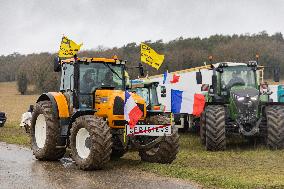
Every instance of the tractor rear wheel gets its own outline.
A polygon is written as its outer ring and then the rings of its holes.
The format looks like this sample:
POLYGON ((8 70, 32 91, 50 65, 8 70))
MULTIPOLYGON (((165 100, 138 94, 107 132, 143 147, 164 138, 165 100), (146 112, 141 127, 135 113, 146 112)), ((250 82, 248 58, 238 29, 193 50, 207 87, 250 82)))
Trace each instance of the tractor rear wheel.
MULTIPOLYGON (((172 128, 172 132, 171 136, 166 136, 164 140, 163 140, 154 147, 148 150, 139 150, 139 155, 143 161, 155 163, 160 163, 167 164, 172 163, 172 161, 176 159, 176 156, 178 152, 179 146, 179 137, 177 129, 173 124, 172 128)), ((169 124, 171 120, 167 117, 163 115, 155 115, 153 116, 152 116, 145 121, 149 123, 150 124, 156 125, 169 124)))
POLYGON ((84 170, 88 170, 101 169, 110 159, 112 143, 110 129, 106 122, 101 118, 97 117, 94 115, 85 115, 77 118, 76 119, 72 126, 70 138, 70 146, 73 159, 80 169, 84 170))
POLYGON ((270 149, 283 149, 284 145, 284 107, 282 106, 270 106, 266 109, 267 129, 267 144, 270 149))
POLYGON ((226 146, 225 123, 225 111, 223 106, 217 105, 211 105, 206 107, 205 121, 206 123, 206 142, 205 140, 206 145, 206 149, 210 151, 214 151, 225 150, 226 146))
POLYGON ((63 157, 66 151, 66 148, 57 148, 57 141, 60 136, 60 131, 59 122, 52 114, 53 110, 52 109, 52 103, 49 101, 41 101, 36 104, 32 115, 31 124, 31 142, 33 153, 38 160, 47 160, 52 161, 57 160, 63 157))

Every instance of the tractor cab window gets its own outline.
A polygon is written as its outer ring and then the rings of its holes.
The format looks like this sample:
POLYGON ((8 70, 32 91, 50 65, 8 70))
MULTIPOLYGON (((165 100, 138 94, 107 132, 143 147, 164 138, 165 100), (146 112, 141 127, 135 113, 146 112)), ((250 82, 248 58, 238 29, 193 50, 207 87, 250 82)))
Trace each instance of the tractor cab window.
POLYGON ((159 105, 157 93, 156 87, 154 86, 153 85, 150 89, 150 93, 151 105, 159 105))
POLYGON ((73 90, 74 86, 73 81, 74 83, 74 66, 70 64, 63 64, 62 66, 61 79, 61 83, 60 90, 63 91, 73 90))
POLYGON ((243 66, 230 66, 232 67, 227 67, 223 68, 223 72, 221 74, 221 88, 222 90, 229 89, 234 86, 238 85, 250 87, 256 87, 256 72, 252 70, 252 68, 251 67, 243 66))
POLYGON ((88 64, 80 64, 80 92, 83 93, 92 93, 95 89, 102 88, 110 88, 120 90, 122 90, 124 86, 123 77, 123 69, 121 65, 110 64, 102 63, 92 63, 88 64))
POLYGON ((138 95, 142 97, 145 101, 147 106, 148 106, 150 102, 149 97, 149 90, 146 88, 136 88, 135 90, 138 95))

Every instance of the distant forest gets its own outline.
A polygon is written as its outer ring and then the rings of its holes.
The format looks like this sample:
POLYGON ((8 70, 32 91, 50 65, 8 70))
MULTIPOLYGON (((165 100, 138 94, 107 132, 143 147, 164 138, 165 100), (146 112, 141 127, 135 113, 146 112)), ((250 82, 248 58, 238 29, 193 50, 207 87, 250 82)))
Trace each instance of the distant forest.
MULTIPOLYGON (((213 55, 213 62, 227 61, 238 62, 247 62, 250 60, 255 60, 255 54, 260 53, 259 63, 264 66, 267 66, 265 78, 272 78, 272 69, 268 69, 279 63, 283 76, 284 70, 284 41, 282 33, 276 33, 270 36, 264 31, 257 34, 227 35, 214 35, 207 38, 185 38, 181 37, 168 42, 163 42, 163 40, 151 41, 149 40, 144 42, 161 54, 165 54, 165 61, 158 71, 150 66, 143 64, 144 67, 149 76, 163 73, 164 71, 169 70, 170 72, 194 67, 204 65, 204 61, 208 63, 208 56, 213 55)), ((34 85, 38 93, 58 90, 59 82, 59 74, 53 71, 53 59, 57 54, 45 53, 22 55, 16 52, 6 56, 0 56, 0 82, 21 80, 26 79, 28 84, 34 85)), ((108 48, 100 47, 95 50, 82 51, 77 55, 80 57, 105 57, 110 58, 115 54, 121 59, 127 60, 127 67, 137 66, 140 61, 140 44, 133 42, 120 47, 108 48)), ((137 78, 139 72, 135 69, 129 69, 128 71, 131 78, 137 78)))

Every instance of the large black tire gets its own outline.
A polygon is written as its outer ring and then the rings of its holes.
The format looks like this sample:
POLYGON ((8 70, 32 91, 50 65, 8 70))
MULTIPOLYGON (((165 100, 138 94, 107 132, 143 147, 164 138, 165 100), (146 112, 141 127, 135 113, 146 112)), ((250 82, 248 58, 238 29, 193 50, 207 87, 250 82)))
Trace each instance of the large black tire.
POLYGON ((274 150, 277 149, 283 149, 284 143, 284 107, 282 106, 270 106, 266 108, 267 130, 267 139, 266 141, 269 148, 274 150))
MULTIPOLYGON (((172 128, 172 135, 170 136, 166 136, 164 140, 163 140, 159 143, 153 148, 149 150, 139 150, 139 155, 143 161, 154 163, 158 163, 167 164, 172 163, 176 158, 176 156, 179 150, 179 137, 177 128, 173 125, 172 128)), ((154 115, 147 119, 147 122, 151 124, 157 124, 155 125, 164 124, 169 124, 171 120, 167 117, 163 115, 154 115)))
POLYGON ((112 148, 111 159, 117 159, 122 157, 127 151, 127 150, 122 143, 121 138, 122 136, 118 134, 113 134, 112 137, 112 141, 113 143, 112 148))
POLYGON ((52 114, 53 110, 52 109, 52 103, 49 101, 41 101, 37 103, 36 104, 32 115, 31 124, 31 145, 33 152, 33 153, 38 160, 52 161, 57 160, 63 157, 67 149, 63 148, 57 148, 57 142, 60 136, 60 131, 59 122, 52 114), (40 138, 38 133, 40 133, 40 128, 42 128, 46 131, 42 138, 42 141, 40 138), (44 140, 44 136, 45 135, 46 139, 44 140))
POLYGON ((94 170, 101 169, 110 159, 112 144, 110 129, 106 121, 94 115, 85 115, 77 118, 76 119, 72 126, 70 138, 70 146, 73 159, 80 169, 85 170, 94 170), (85 139, 84 137, 86 132, 88 136, 85 139))
POLYGON ((225 150, 226 148, 226 142, 225 123, 225 110, 223 106, 217 105, 210 105, 206 107, 205 121, 206 125, 206 142, 205 140, 206 146, 206 150, 212 151, 216 151, 225 150))
POLYGON ((199 131, 201 143, 204 145, 206 144, 206 121, 205 119, 206 115, 205 117, 206 112, 204 110, 200 117, 200 121, 199 128, 200 126, 199 130, 200 129, 199 131))

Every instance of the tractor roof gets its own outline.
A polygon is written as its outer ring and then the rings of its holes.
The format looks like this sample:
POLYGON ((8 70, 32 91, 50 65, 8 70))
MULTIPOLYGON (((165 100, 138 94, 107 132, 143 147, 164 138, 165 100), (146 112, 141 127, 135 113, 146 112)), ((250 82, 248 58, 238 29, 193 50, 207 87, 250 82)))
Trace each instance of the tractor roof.
POLYGON ((247 63, 243 63, 233 62, 220 62, 212 65, 216 68, 221 64, 225 64, 229 67, 234 66, 247 66, 247 63))
MULTIPOLYGON (((82 58, 77 58, 78 63, 79 62, 96 63, 109 63, 120 64, 124 64, 127 62, 124 60, 119 60, 116 58, 95 58, 97 57, 90 58, 84 57, 82 58)), ((73 58, 69 58, 71 59, 67 59, 61 60, 61 64, 65 63, 69 64, 67 63, 74 63, 75 61, 75 59, 73 58)))
POLYGON ((149 81, 141 80, 132 80, 131 83, 132 81, 132 86, 130 87, 135 88, 140 88, 149 87, 153 85, 157 85, 160 83, 158 82, 149 81))
POLYGON ((258 64, 256 61, 249 61, 248 63, 232 62, 221 62, 213 64, 212 63, 213 67, 217 68, 221 66, 222 67, 224 67, 225 64, 225 67, 229 67, 240 66, 257 66, 258 69, 264 69, 264 67, 259 65, 258 64))

